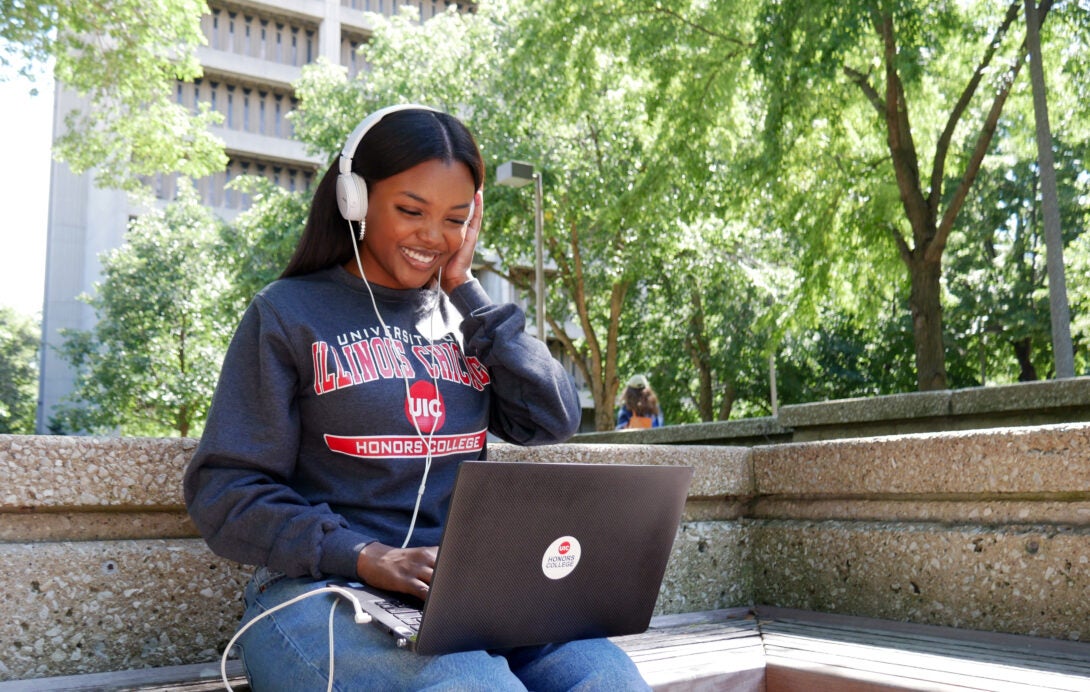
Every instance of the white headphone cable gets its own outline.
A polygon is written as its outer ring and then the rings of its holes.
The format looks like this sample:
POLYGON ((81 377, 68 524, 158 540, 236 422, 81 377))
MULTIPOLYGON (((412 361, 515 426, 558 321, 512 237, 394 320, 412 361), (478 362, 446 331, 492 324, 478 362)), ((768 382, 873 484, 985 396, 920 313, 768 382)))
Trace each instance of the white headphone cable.
MULTIPOLYGON (((418 437, 425 444, 425 466, 407 533, 401 548, 406 548, 410 541, 426 487, 426 481, 431 467, 434 435, 438 426, 434 422, 426 439, 420 428, 417 414, 410 408, 411 418, 418 437)), ((357 268, 369 294, 375 314, 383 329, 383 333, 386 338, 391 339, 390 330, 381 315, 372 289, 363 269, 358 243, 350 221, 348 222, 357 268)), ((436 373, 439 369, 434 343, 429 334, 425 334, 432 358, 432 369, 431 376, 436 398, 437 406, 439 399, 439 390, 436 373)), ((441 281, 442 267, 440 267, 436 281, 436 302, 432 312, 432 319, 441 299, 441 281)), ((408 375, 403 373, 406 401, 411 397, 408 375)), ((365 221, 361 221, 359 237, 361 243, 365 230, 365 221)))
MULTIPOLYGON (((308 598, 326 593, 332 593, 348 599, 353 606, 355 612, 354 621, 358 624, 365 624, 371 621, 371 616, 363 610, 361 604, 354 594, 347 590, 337 586, 328 585, 321 588, 304 593, 263 612, 249 621, 234 634, 225 647, 221 658, 220 669, 222 681, 225 687, 230 692, 234 692, 227 675, 226 666, 229 653, 239 638, 252 626, 265 617, 269 616, 289 606, 308 598)), ((329 626, 330 654, 329 689, 332 690, 333 670, 333 613, 338 602, 335 598, 330 614, 329 626)))

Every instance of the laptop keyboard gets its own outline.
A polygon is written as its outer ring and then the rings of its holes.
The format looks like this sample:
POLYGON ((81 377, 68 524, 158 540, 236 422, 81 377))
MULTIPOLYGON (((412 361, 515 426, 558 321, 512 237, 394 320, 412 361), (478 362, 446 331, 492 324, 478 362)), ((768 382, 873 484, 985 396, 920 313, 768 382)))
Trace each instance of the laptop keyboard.
POLYGON ((379 601, 378 604, 382 609, 402 622, 414 632, 418 631, 422 615, 422 610, 405 604, 395 600, 379 601))

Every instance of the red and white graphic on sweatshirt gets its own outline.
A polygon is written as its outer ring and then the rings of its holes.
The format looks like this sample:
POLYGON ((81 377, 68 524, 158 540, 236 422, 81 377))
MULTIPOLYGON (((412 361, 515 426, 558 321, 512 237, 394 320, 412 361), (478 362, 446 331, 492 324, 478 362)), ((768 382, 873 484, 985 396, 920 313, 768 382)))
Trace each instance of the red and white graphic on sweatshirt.
POLYGON ((486 430, 476 432, 456 435, 445 435, 431 434, 404 436, 338 436, 326 434, 324 438, 328 448, 334 452, 358 458, 426 457, 430 449, 431 458, 467 453, 476 453, 483 449, 486 438, 486 430))
MULTIPOLYGON (((404 404, 404 416, 413 430, 419 430, 419 434, 407 435, 377 435, 363 436, 325 435, 326 446, 332 451, 360 459, 384 459, 394 457, 443 457, 456 454, 481 452, 485 443, 485 430, 459 435, 437 435, 447 421, 447 406, 442 394, 431 380, 420 380, 412 385, 404 404)), ((437 362, 427 370, 437 379, 451 379, 460 385, 473 386, 473 377, 458 377, 459 368, 446 369, 437 362)), ((315 361, 329 352, 316 345, 314 349, 315 361)), ((343 374, 335 357, 338 367, 338 381, 343 374)), ((481 370, 487 379, 487 372, 482 366, 481 370)))
POLYGON ((338 338, 337 345, 324 341, 315 341, 311 346, 314 378, 313 387, 316 394, 322 395, 382 379, 416 379, 418 373, 410 356, 421 366, 428 377, 473 387, 476 391, 483 391, 490 381, 488 370, 476 357, 464 355, 456 342, 424 343, 421 337, 400 332, 407 340, 383 337, 375 333, 353 332, 338 338))
POLYGON ((404 409, 408 422, 423 434, 428 434, 436 432, 442 428, 446 418, 444 402, 441 395, 432 382, 426 381, 419 381, 411 385, 404 409))

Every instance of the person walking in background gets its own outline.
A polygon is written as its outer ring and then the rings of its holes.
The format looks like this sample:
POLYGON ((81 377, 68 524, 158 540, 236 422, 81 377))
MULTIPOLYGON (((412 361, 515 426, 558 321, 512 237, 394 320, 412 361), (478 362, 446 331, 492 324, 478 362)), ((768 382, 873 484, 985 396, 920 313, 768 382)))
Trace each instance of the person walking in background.
POLYGON ((618 413, 616 430, 660 427, 665 423, 657 397, 645 376, 637 374, 630 378, 621 398, 621 405, 618 413))

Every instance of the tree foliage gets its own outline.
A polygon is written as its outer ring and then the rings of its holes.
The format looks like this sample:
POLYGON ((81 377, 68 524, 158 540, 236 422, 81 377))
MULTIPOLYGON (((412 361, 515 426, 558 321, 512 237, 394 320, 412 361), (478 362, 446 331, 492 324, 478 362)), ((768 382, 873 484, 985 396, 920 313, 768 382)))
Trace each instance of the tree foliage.
POLYGON ((0 434, 33 434, 35 427, 37 400, 38 361, 40 337, 40 329, 36 321, 7 307, 0 307, 0 434))
POLYGON ((220 119, 204 105, 195 114, 175 101, 175 80, 190 81, 202 75, 194 50, 204 42, 199 20, 206 7, 204 0, 167 0, 151 3, 135 0, 73 0, 69 2, 3 0, 0 15, 0 69, 7 72, 13 69, 33 78, 39 65, 52 61, 56 81, 87 100, 84 106, 65 115, 66 130, 54 144, 55 155, 78 173, 94 168, 99 186, 134 190, 140 187, 139 177, 175 171, 196 178, 225 168, 224 143, 208 131, 208 125, 220 119))
MULTIPOLYGON (((963 4, 910 2, 808 2, 790 1, 765 3, 754 64, 764 86, 766 159, 775 172, 790 177, 801 169, 785 164, 793 148, 821 133, 810 127, 816 121, 860 124, 851 137, 856 165, 877 164, 876 184, 856 186, 849 199, 875 202, 868 224, 848 224, 831 239, 825 220, 799 228, 806 241, 825 247, 865 233, 879 247, 881 233, 889 239, 908 272, 915 339, 917 382, 921 390, 947 387, 942 309, 943 255, 988 153, 1026 56, 1020 0, 963 4)), ((1049 23, 1086 29, 1076 3, 1062 3, 1049 23)), ((850 265, 866 265, 851 253, 842 253, 850 265)), ((1040 17, 1048 16, 1051 2, 1040 7, 1040 17)))
MULTIPOLYGON (((484 2, 472 13, 447 12, 421 25, 412 9, 392 18, 373 17, 375 32, 361 52, 372 68, 350 79, 343 68, 322 62, 305 68, 296 90, 295 134, 314 153, 333 158, 362 116, 392 102, 421 102, 458 113, 478 136, 489 170, 508 160, 530 161, 543 177, 548 330, 594 396, 596 428, 611 429, 619 384, 637 371, 649 376, 672 423, 768 414, 770 358, 776 362, 781 404, 1037 377, 1050 372, 1037 177, 1028 81, 1016 77, 1022 63, 1020 2, 952 3, 784 0, 694 3, 679 0, 484 2)), ((1090 22, 1074 3, 1060 2, 1050 9, 1044 37, 1059 166, 1075 341, 1090 344, 1090 246, 1086 242, 1089 91, 1084 50, 1060 51, 1062 31, 1074 31, 1076 46, 1086 46, 1090 22)), ((217 362, 242 306, 284 267, 305 220, 310 192, 287 193, 263 181, 246 180, 256 204, 227 227, 189 248, 224 248, 222 266, 186 269, 194 296, 205 286, 220 299, 196 311, 213 323, 202 361, 217 362)), ((108 332, 74 336, 69 351, 83 370, 82 393, 99 403, 69 421, 74 427, 151 429, 185 417, 107 394, 107 386, 138 393, 141 375, 125 375, 110 353, 130 353, 135 343, 108 332)), ((489 175, 481 250, 525 296, 533 318, 534 209, 532 192, 493 186, 489 175)), ((93 303, 105 316, 121 290, 102 290, 93 303)), ((114 284, 137 285, 143 277, 117 265, 114 284)), ((180 404, 180 394, 145 395, 180 404)))
MULTIPOLYGON (((502 8, 483 2, 477 15, 451 15, 422 26, 404 18, 381 24, 363 56, 378 67, 363 80, 348 81, 333 68, 311 71, 304 84, 299 126, 328 152, 364 111, 393 100, 422 100, 462 111, 478 133, 491 166, 512 158, 531 162, 544 175, 549 324, 595 397, 597 428, 608 427, 619 382, 632 372, 661 371, 666 381, 656 385, 681 419, 726 417, 738 396, 744 412, 767 410, 768 356, 779 346, 807 354, 795 331, 825 333, 829 324, 844 324, 837 339, 903 335, 891 307, 912 305, 918 387, 946 385, 945 351, 951 340, 942 328, 941 253, 992 141, 991 123, 1000 123, 997 93, 1006 98, 1022 60, 1016 7, 994 3, 969 7, 920 3, 692 3, 641 0, 621 6, 606 2, 511 3, 502 8), (753 228, 741 247, 723 250, 728 228, 753 228), (921 372, 924 331, 933 357, 921 372), (692 246, 714 257, 692 262, 692 246), (924 287, 904 297, 898 287, 924 287), (674 361, 654 354, 662 346, 674 361)), ((529 193, 490 188, 484 244, 499 255, 512 283, 532 297, 532 205, 529 193)), ((877 368, 871 380, 901 386, 904 367, 891 377, 874 359, 860 356, 853 367, 877 368)), ((825 385, 804 391, 866 391, 867 387, 825 385)))
MULTIPOLYGON (((650 125, 643 119, 645 82, 624 79, 624 87, 609 91, 603 79, 610 66, 605 56, 596 83, 582 82, 583 98, 566 75, 558 74, 525 90, 525 78, 547 77, 546 70, 536 69, 528 75, 512 56, 520 25, 499 5, 482 5, 476 14, 447 13, 420 26, 407 14, 388 21, 379 20, 372 40, 361 52, 374 69, 363 79, 350 83, 328 68, 312 69, 302 83, 297 133, 315 143, 340 142, 361 114, 388 102, 419 101, 460 112, 478 135, 490 169, 512 157, 530 161, 543 173, 546 191, 548 263, 552 265, 547 315, 552 330, 582 373, 596 401, 596 423, 599 428, 611 427, 617 380, 617 328, 625 293, 638 266, 653 264, 653 245, 640 249, 638 236, 650 237, 652 229, 635 224, 634 193, 618 200, 615 190, 631 190, 640 172, 650 125), (349 116, 329 111, 349 104, 349 116), (330 123, 341 123, 333 136, 326 135, 330 123)), ((488 190, 482 248, 497 252, 512 284, 532 295, 532 282, 523 268, 533 265, 532 208, 525 195, 493 187, 488 190)))
POLYGON ((51 427, 66 431, 117 432, 127 435, 198 435, 209 405, 225 347, 238 315, 225 316, 221 299, 227 288, 226 271, 216 265, 218 222, 201 203, 191 186, 182 184, 177 201, 160 210, 149 212, 132 222, 124 245, 103 257, 102 279, 94 296, 84 298, 94 309, 98 320, 92 330, 66 332, 62 353, 76 371, 76 386, 69 403, 60 407, 51 427))
POLYGON ((288 263, 301 235, 308 214, 313 191, 309 190, 288 191, 264 178, 244 175, 230 184, 250 196, 253 205, 229 223, 220 228, 221 264, 226 273, 227 287, 219 303, 227 315, 228 321, 239 316, 257 292, 280 275, 288 263))
MULTIPOLYGON (((999 152, 1010 151, 1010 155, 997 157, 998 164, 982 172, 980 193, 966 203, 964 226, 951 235, 949 329, 955 341, 976 366, 973 382, 958 385, 1031 381, 1054 375, 1051 341, 1048 278, 1045 264, 1047 252, 1042 224, 1043 215, 1039 193, 1039 172, 1035 159, 1023 160, 1007 138, 999 152)), ((1080 237, 1085 234, 1090 208, 1090 183, 1083 168, 1089 142, 1075 148, 1057 140, 1056 159, 1061 223, 1066 247, 1070 248, 1069 268, 1075 269, 1082 263, 1080 237)), ((1068 281, 1071 296, 1080 298, 1086 294, 1077 271, 1073 271, 1068 281)), ((1076 345, 1087 343, 1084 334, 1072 334, 1076 345)), ((1085 313, 1078 304, 1074 314, 1085 313)), ((962 355, 953 349, 952 359, 962 355)))

